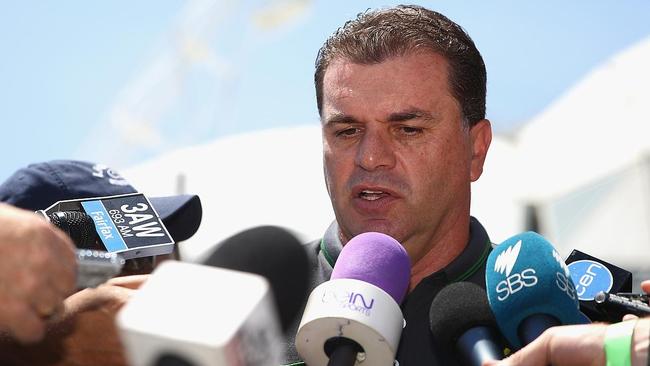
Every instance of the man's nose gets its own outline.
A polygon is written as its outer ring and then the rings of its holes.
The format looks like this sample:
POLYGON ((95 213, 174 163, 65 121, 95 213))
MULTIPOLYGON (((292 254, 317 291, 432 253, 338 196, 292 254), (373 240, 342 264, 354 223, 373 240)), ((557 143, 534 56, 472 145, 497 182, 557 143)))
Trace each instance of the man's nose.
POLYGON ((372 129, 367 129, 364 134, 359 143, 356 158, 356 164, 365 170, 370 171, 379 169, 392 168, 395 163, 395 156, 392 143, 388 132, 372 129))

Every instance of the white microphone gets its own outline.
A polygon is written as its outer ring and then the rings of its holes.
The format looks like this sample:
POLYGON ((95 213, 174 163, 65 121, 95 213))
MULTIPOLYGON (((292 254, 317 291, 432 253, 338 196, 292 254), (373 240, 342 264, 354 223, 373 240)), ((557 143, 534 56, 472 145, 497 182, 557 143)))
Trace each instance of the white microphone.
POLYGON ((293 292, 301 304, 306 296, 306 285, 309 276, 306 253, 296 238, 283 229, 272 227, 261 227, 245 231, 223 242, 208 259, 206 265, 167 261, 161 264, 118 314, 117 323, 129 363, 133 366, 187 365, 192 366, 248 366, 279 365, 283 353, 282 328, 296 313, 279 316, 275 293, 293 292), (284 282, 286 275, 297 279, 290 283, 284 282), (215 263, 232 269, 214 267, 215 263), (243 269, 257 274, 234 270, 243 269))
POLYGON ((279 323, 268 283, 262 276, 241 272, 196 264, 168 261, 161 264, 118 314, 117 322, 130 364, 134 366, 156 366, 160 359, 171 355, 184 360, 190 365, 270 365, 279 363, 281 352, 278 342, 281 336, 279 323))

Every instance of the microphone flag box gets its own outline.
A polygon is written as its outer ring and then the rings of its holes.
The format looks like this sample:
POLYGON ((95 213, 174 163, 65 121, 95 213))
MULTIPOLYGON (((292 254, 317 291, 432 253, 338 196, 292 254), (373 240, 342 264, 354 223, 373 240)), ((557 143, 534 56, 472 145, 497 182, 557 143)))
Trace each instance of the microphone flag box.
POLYGON ((197 264, 173 261, 165 261, 159 265, 148 279, 117 314, 116 323, 129 365, 136 366, 167 365, 218 366, 274 366, 280 364, 283 348, 281 330, 270 285, 264 277, 255 274, 197 264))
POLYGON ((618 312, 607 311, 600 306, 595 300, 596 295, 602 291, 608 293, 631 292, 632 286, 632 274, 628 271, 578 250, 573 250, 565 261, 569 269, 573 281, 576 287, 576 292, 580 302, 580 310, 593 321, 615 322, 620 321, 624 313, 618 312))
POLYGON ((46 209, 37 211, 47 217, 55 212, 76 211, 83 212, 92 218, 97 233, 100 240, 107 252, 119 254, 125 259, 168 254, 172 252, 175 244, 159 216, 147 197, 141 192, 121 195, 59 201, 46 209))

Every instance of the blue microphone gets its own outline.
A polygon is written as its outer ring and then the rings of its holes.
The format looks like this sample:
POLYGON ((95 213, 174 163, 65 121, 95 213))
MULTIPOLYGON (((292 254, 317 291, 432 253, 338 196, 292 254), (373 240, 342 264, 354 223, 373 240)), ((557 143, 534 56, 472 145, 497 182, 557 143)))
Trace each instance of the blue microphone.
POLYGON ((545 238, 535 232, 525 232, 508 239, 494 249, 488 258, 486 268, 486 287, 489 303, 501 332, 511 345, 517 349, 531 342, 547 329, 557 325, 581 324, 590 322, 579 310, 579 303, 575 286, 571 278, 568 268, 559 254, 545 238))

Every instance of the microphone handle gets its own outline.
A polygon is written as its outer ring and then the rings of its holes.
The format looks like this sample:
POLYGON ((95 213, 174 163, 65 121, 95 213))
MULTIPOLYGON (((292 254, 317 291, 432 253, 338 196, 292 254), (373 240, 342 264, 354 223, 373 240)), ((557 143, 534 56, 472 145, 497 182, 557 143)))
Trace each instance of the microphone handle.
POLYGON ((484 326, 479 326, 468 329, 460 336, 457 342, 457 348, 460 354, 464 359, 464 364, 472 366, 480 366, 486 361, 499 360, 503 359, 503 348, 495 340, 499 339, 498 335, 492 328, 484 326))
MULTIPOLYGON (((642 301, 634 301, 624 295, 628 295, 625 293, 614 294, 601 291, 602 292, 597 293, 594 299, 597 307, 603 308, 607 311, 616 312, 627 314, 632 314, 641 317, 650 315, 650 306, 642 301)), ((638 296, 639 298, 643 295, 628 294, 634 296, 638 296)))
MULTIPOLYGON (((331 344, 331 351, 329 354, 329 360, 327 366, 352 366, 355 364, 360 347, 357 342, 343 337, 336 337, 331 344)), ((327 345, 325 349, 329 348, 327 345)))
POLYGON ((154 366, 194 366, 194 364, 187 360, 181 357, 168 353, 167 353, 160 356, 155 362, 154 366))
POLYGON ((560 321, 556 318, 550 315, 544 314, 534 314, 524 319, 520 324, 518 328, 518 332, 519 338, 524 346, 530 343, 540 336, 545 330, 551 327, 561 325, 560 321))

